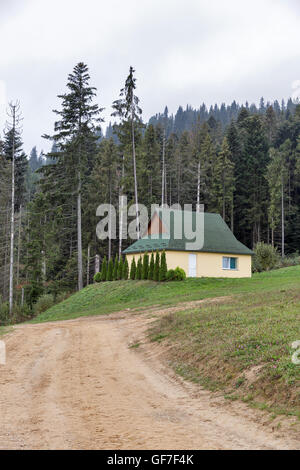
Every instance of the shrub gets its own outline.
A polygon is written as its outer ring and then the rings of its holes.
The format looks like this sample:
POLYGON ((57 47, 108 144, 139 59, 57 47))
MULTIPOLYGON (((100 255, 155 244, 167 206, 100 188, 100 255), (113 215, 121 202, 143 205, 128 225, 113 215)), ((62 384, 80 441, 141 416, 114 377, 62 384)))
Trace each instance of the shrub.
MULTIPOLYGON (((62 292, 58 294, 55 298, 55 303, 59 303, 65 300, 71 296, 69 295, 73 295, 69 292, 62 292)), ((99 272, 98 275, 99 273, 101 277, 101 275, 99 272)))
POLYGON ((95 274, 93 280, 94 278, 94 282, 96 283, 100 283, 102 280, 102 276, 101 272, 99 272, 95 274))
POLYGON ((107 275, 107 260, 106 256, 104 256, 102 264, 101 275, 101 279, 102 281, 106 281, 107 275))
POLYGON ((108 266, 106 278, 107 281, 113 281, 113 276, 114 266, 112 258, 109 261, 108 266))
POLYGON ((294 253, 294 254, 286 256, 285 258, 279 260, 278 264, 278 268, 285 267, 295 266, 300 264, 300 260, 299 253, 294 253))
POLYGON ((52 294, 46 294, 39 297, 39 298, 34 306, 34 313, 37 315, 47 310, 54 305, 54 298, 52 294))
POLYGON ((120 280, 123 278, 123 259, 121 255, 119 262, 118 267, 117 279, 120 280))
POLYGON ((154 281, 159 281, 160 263, 160 256, 159 252, 156 252, 155 262, 154 269, 154 273, 153 277, 154 281))
POLYGON ((142 278, 143 280, 147 280, 148 279, 149 263, 149 257, 147 251, 144 255, 143 260, 142 274, 142 278))
POLYGON ((164 281, 166 280, 167 274, 167 269, 166 256, 165 251, 163 251, 161 257, 161 261, 159 273, 159 281, 163 282, 164 281))
POLYGON ((255 256, 254 254, 253 260, 252 271, 257 272, 268 271, 275 268, 279 261, 279 255, 276 248, 271 245, 261 242, 256 245, 254 250, 255 256))
POLYGON ((141 255, 140 257, 137 264, 135 279, 137 280, 141 280, 142 278, 142 270, 143 268, 141 255))
POLYGON ((154 276, 154 254, 152 251, 150 263, 148 271, 148 280, 153 280, 154 276))
POLYGON ((118 278, 118 274, 119 262, 117 254, 116 254, 114 263, 113 272, 113 279, 115 282, 118 278))
POLYGON ((123 268, 122 277, 124 280, 128 280, 129 274, 129 269, 127 257, 125 257, 125 260, 123 264, 123 268))
POLYGON ((181 281, 185 280, 186 279, 186 275, 185 271, 181 268, 180 267, 176 267, 175 272, 176 280, 181 281))
POLYGON ((31 282, 31 283, 26 286, 25 287, 25 302, 32 310, 33 308, 34 303, 35 304, 39 297, 43 296, 44 290, 43 286, 40 282, 34 281, 31 282))
POLYGON ((133 280, 135 280, 136 272, 136 264, 134 256, 133 259, 131 263, 130 275, 130 279, 133 280))
POLYGON ((1 300, 0 305, 0 325, 5 325, 9 322, 10 318, 9 311, 9 303, 7 302, 2 302, 1 300))
POLYGON ((171 270, 168 270, 166 278, 167 281, 174 281, 176 277, 175 270, 173 269, 169 269, 171 270))

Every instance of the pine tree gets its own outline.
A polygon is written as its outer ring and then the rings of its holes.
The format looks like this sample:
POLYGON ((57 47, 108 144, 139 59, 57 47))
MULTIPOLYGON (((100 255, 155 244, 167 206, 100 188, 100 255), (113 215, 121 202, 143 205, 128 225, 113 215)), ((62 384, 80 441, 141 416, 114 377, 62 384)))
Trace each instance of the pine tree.
POLYGON ((20 206, 25 204, 26 198, 26 194, 25 181, 26 173, 28 169, 28 163, 26 155, 23 150, 23 143, 21 139, 20 131, 17 127, 13 127, 5 135, 3 146, 4 155, 7 161, 12 161, 12 156, 13 148, 14 146, 14 154, 15 176, 15 211, 18 212, 20 208, 20 206))
POLYGON ((124 277, 123 276, 124 265, 122 255, 119 260, 118 266, 118 270, 117 279, 120 280, 124 277))
POLYGON ((131 263, 130 274, 130 278, 131 280, 135 280, 136 276, 136 264, 134 256, 133 259, 131 263))
POLYGON ((125 257, 125 262, 124 260, 123 266, 122 279, 127 280, 128 280, 129 274, 129 268, 128 264, 127 257, 125 257))
POLYGON ((38 159, 37 150, 36 146, 34 146, 31 151, 29 159, 29 165, 31 169, 32 172, 34 172, 39 168, 39 164, 38 159))
POLYGON ((119 262, 117 254, 115 257, 113 272, 113 279, 114 281, 118 280, 118 276, 119 262))
POLYGON ((165 251, 163 251, 161 257, 161 261, 159 273, 159 281, 165 281, 167 277, 167 267, 166 256, 165 251))
POLYGON ((291 154, 291 142, 288 138, 278 149, 270 148, 270 162, 267 169, 267 177, 269 185, 270 196, 269 209, 269 219, 272 236, 272 244, 274 247, 274 232, 278 225, 281 219, 281 243, 282 259, 285 255, 285 209, 286 193, 288 188, 289 176, 289 162, 291 154))
POLYGON ((157 250, 155 258, 154 273, 153 277, 154 281, 159 281, 160 265, 160 255, 158 251, 157 250))
POLYGON ((139 98, 133 93, 136 88, 136 80, 134 77, 135 70, 130 66, 129 74, 126 80, 124 88, 120 90, 120 99, 113 102, 112 106, 115 111, 111 115, 121 118, 123 126, 126 125, 126 121, 130 123, 132 147, 133 170, 134 178, 134 188, 136 212, 136 216, 137 238, 140 239, 139 213, 138 206, 138 189, 137 174, 136 151, 135 132, 136 122, 139 126, 141 123, 141 117, 142 111, 139 105, 139 98))
POLYGON ((142 261, 142 257, 140 256, 138 260, 136 271, 135 279, 137 280, 141 280, 142 278, 143 265, 142 261))
POLYGON ((113 281, 114 268, 114 264, 112 258, 111 258, 108 263, 107 275, 106 280, 109 281, 113 281))
POLYGON ((72 74, 68 75, 68 84, 67 82, 68 93, 58 96, 62 101, 62 110, 54 112, 62 119, 55 123, 55 134, 52 136, 43 136, 57 143, 56 144, 58 152, 54 155, 49 155, 56 158, 57 163, 60 163, 63 168, 63 173, 68 182, 69 191, 76 194, 77 210, 77 240, 78 290, 82 290, 83 284, 82 238, 82 195, 88 161, 87 155, 92 142, 96 143, 97 138, 96 134, 97 126, 102 120, 99 115, 102 110, 95 104, 91 104, 96 95, 95 88, 89 85, 90 77, 88 72, 88 68, 84 63, 80 62, 75 67, 72 74))
POLYGON ((234 166, 232 160, 232 156, 229 147, 228 142, 226 136, 223 140, 221 151, 217 155, 214 165, 213 176, 214 174, 213 183, 213 192, 216 203, 216 208, 219 213, 222 214, 223 219, 226 221, 226 209, 227 209, 232 218, 233 210, 233 204, 234 182, 234 166))
POLYGON ((152 251, 150 262, 148 273, 148 280, 153 280, 154 276, 154 254, 152 251))
POLYGON ((143 257, 143 261, 142 278, 143 280, 147 280, 148 279, 149 263, 149 257, 147 252, 146 252, 143 257))
MULTIPOLYGON (((95 226, 97 222, 95 215, 95 209, 99 204, 99 194, 101 194, 102 201, 116 207, 118 203, 118 194, 117 190, 118 182, 118 164, 119 154, 118 149, 112 138, 108 140, 103 140, 100 144, 97 152, 94 158, 94 167, 91 173, 89 191, 89 203, 90 211, 86 215, 89 221, 94 220, 93 226, 95 226)), ((114 237, 112 230, 111 220, 110 218, 108 230, 109 234, 108 241, 108 259, 110 259, 112 252, 112 240, 114 237)))
POLYGON ((258 115, 254 115, 243 121, 243 129, 245 132, 245 139, 243 156, 245 163, 244 186, 244 193, 247 206, 246 219, 251 229, 252 247, 261 240, 261 234, 265 226, 265 219, 264 215, 267 211, 268 191, 268 185, 266 179, 266 170, 269 159, 268 152, 268 146, 262 124, 262 118, 258 115))
POLYGON ((102 281, 106 281, 107 279, 107 259, 105 255, 102 262, 101 273, 101 277, 102 281))

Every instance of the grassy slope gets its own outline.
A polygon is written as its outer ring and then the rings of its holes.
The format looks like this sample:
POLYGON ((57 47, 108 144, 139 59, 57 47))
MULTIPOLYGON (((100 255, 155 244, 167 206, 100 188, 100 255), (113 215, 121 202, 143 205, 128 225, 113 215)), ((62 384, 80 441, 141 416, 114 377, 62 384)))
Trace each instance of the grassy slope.
POLYGON ((221 303, 202 305, 196 308, 170 314, 162 318, 158 318, 149 332, 151 339, 166 343, 170 363, 177 372, 187 379, 197 382, 212 390, 221 390, 228 399, 241 399, 254 405, 274 411, 274 416, 279 413, 289 413, 300 417, 300 367, 291 363, 291 343, 300 339, 300 265, 260 274, 256 274, 250 279, 189 279, 184 282, 164 283, 157 283, 145 281, 122 281, 92 285, 45 312, 32 321, 37 322, 64 320, 82 316, 104 314, 127 309, 136 309, 140 310, 149 306, 168 305, 211 297, 230 296, 221 303))
MULTIPOLYGON (((223 303, 207 305, 185 311, 173 313, 158 319, 150 331, 151 340, 162 342, 168 347, 167 352, 169 362, 175 371, 187 379, 200 384, 211 390, 221 390, 228 399, 241 399, 257 407, 267 409, 273 412, 274 417, 278 414, 289 414, 297 416, 300 421, 300 366, 292 363, 291 358, 292 354, 291 343, 300 339, 300 287, 287 287, 284 276, 279 290, 263 291, 236 296, 223 303)), ((282 274, 277 272, 278 277, 282 274)))
POLYGON ((291 343, 300 339, 300 266, 254 275, 252 279, 189 279, 184 282, 164 283, 157 283, 145 281, 124 281, 92 285, 43 313, 32 321, 39 322, 61 320, 90 315, 106 314, 126 309, 142 309, 148 306, 169 305, 211 297, 230 296, 221 303, 200 306, 196 308, 170 314, 162 318, 158 318, 149 332, 152 341, 162 341, 167 347, 170 364, 179 374, 212 390, 221 390, 228 399, 241 399, 255 406, 273 410, 274 416, 279 413, 290 414, 300 417, 300 367, 291 363, 291 343))
POLYGON ((92 285, 73 295, 63 302, 51 308, 37 317, 33 321, 38 322, 62 320, 80 317, 80 316, 106 314, 130 308, 140 308, 155 305, 173 305, 178 303, 218 296, 230 296, 238 294, 251 294, 249 298, 259 293, 266 293, 275 291, 296 289, 300 284, 300 266, 296 266, 266 273, 256 274, 250 279, 218 279, 210 278, 188 279, 184 282, 158 283, 147 281, 121 281, 92 285))

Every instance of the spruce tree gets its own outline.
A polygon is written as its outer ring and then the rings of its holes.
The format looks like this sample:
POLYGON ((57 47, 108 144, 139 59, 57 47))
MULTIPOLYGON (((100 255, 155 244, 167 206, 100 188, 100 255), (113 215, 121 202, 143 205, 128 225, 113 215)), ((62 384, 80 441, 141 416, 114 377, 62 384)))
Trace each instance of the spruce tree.
POLYGON ((131 280, 135 280, 136 274, 136 264, 134 256, 133 259, 131 263, 130 274, 130 278, 131 280))
POLYGON ((233 209, 234 178, 234 166, 232 161, 232 157, 226 136, 222 143, 221 151, 218 153, 214 163, 214 168, 213 172, 214 176, 213 181, 213 195, 215 199, 216 210, 220 213, 225 221, 228 214, 232 217, 233 209))
POLYGON ((117 254, 116 254, 114 263, 113 274, 113 279, 114 281, 118 280, 118 274, 119 262, 117 254))
POLYGON ((31 150, 29 160, 29 165, 32 172, 34 172, 39 168, 39 164, 38 160, 37 149, 35 145, 31 150))
POLYGON ((147 252, 146 252, 143 257, 143 261, 142 278, 143 280, 147 280, 148 279, 149 263, 149 257, 147 252))
POLYGON ((115 111, 111 115, 121 118, 123 128, 126 127, 126 124, 130 124, 131 139, 133 164, 134 184, 135 205, 136 209, 136 216, 137 238, 140 238, 139 214, 138 205, 138 188, 137 175, 136 152, 136 148, 135 129, 136 125, 141 126, 141 117, 142 111, 139 105, 139 98, 133 93, 136 88, 136 78, 134 78, 134 74, 135 70, 130 66, 129 74, 126 80, 124 88, 121 89, 120 94, 120 99, 113 102, 112 106, 115 111))
POLYGON ((25 179, 28 168, 28 161, 25 153, 23 150, 23 141, 22 143, 20 132, 17 127, 12 127, 5 135, 3 146, 4 155, 7 160, 11 162, 12 158, 13 146, 14 146, 15 186, 15 210, 17 213, 20 209, 20 205, 24 206, 26 195, 25 179))
POLYGON ((107 279, 107 259, 105 255, 102 262, 101 273, 101 279, 102 281, 106 281, 107 279))
POLYGON ((159 281, 160 265, 160 255, 158 251, 156 253, 154 268, 154 273, 153 277, 154 281, 159 281))
POLYGON ((165 281, 167 277, 167 267, 166 256, 165 251, 163 251, 161 257, 161 261, 159 273, 159 281, 165 281))
POLYGON ((140 256, 138 260, 136 271, 135 279, 137 280, 141 280, 142 278, 142 272, 143 268, 142 261, 142 257, 140 256))
POLYGON ((128 264, 127 257, 125 257, 125 260, 123 264, 123 270, 122 277, 124 280, 128 280, 129 274, 129 268, 128 264))
POLYGON ((148 280, 153 280, 154 276, 154 263, 155 265, 154 258, 154 254, 152 251, 151 255, 149 267, 148 272, 148 280))
POLYGON ((124 265, 122 255, 119 260, 118 266, 118 270, 117 279, 120 280, 123 278, 123 273, 124 265))
MULTIPOLYGON (((58 152, 54 155, 49 155, 55 158, 57 163, 61 163, 57 168, 63 172, 55 176, 61 180, 63 174, 66 184, 67 191, 76 195, 77 243, 78 290, 82 290, 83 284, 82 234, 82 194, 86 182, 85 177, 88 164, 88 150, 97 139, 96 133, 97 125, 104 120, 99 117, 99 113, 102 111, 97 104, 91 104, 96 95, 95 88, 89 85, 90 78, 87 65, 81 62, 73 68, 73 73, 69 75, 67 84, 68 92, 58 96, 62 101, 62 107, 61 111, 54 111, 61 119, 55 123, 55 134, 52 136, 44 135, 44 137, 56 143, 58 152)), ((50 174, 46 171, 45 176, 50 174)))
POLYGON ((106 280, 109 281, 113 281, 114 264, 112 258, 111 258, 108 263, 107 275, 106 280))

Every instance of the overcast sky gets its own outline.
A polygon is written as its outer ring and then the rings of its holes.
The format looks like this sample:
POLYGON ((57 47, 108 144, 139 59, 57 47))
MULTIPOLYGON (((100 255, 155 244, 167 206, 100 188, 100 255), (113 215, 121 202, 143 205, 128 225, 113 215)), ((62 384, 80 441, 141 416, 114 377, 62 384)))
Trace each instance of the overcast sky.
POLYGON ((208 105, 225 102, 230 103, 235 99, 240 102, 258 102, 262 95, 267 100, 287 98, 293 94, 292 84, 300 79, 300 1, 296 0, 65 0, 0 0, 0 126, 2 131, 5 119, 6 101, 20 99, 23 115, 23 137, 26 153, 35 145, 47 151, 49 144, 41 139, 42 133, 51 133, 53 129, 54 115, 51 110, 59 105, 56 95, 65 91, 67 75, 80 60, 89 65, 92 85, 98 87, 98 103, 106 108, 104 115, 107 125, 110 119, 111 104, 117 97, 127 75, 130 64, 135 67, 138 81, 137 93, 141 100, 144 120, 168 106, 170 112, 176 112, 178 105, 198 107, 203 101, 208 105))

